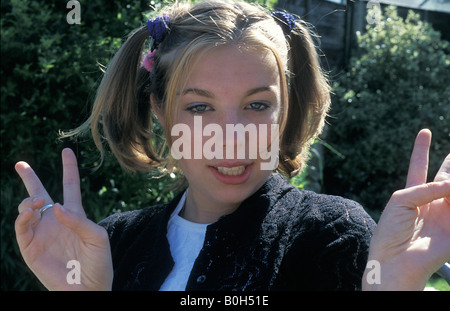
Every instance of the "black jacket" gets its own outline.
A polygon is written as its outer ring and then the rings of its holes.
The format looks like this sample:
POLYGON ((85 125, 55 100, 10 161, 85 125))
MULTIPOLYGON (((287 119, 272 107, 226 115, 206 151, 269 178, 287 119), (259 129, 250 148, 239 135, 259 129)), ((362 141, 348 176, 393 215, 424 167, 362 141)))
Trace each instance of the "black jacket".
MULTIPOLYGON (((308 191, 300 191, 279 174, 273 174, 257 192, 243 202, 234 213, 222 217, 215 223, 208 226, 203 247, 193 267, 187 285, 186 290, 354 290, 360 289, 361 279, 366 263, 369 244, 375 223, 359 204, 340 197, 316 194, 308 191)), ((181 197, 181 193, 170 203, 128 212, 115 214, 99 223, 108 230, 111 245, 114 271, 113 290, 158 290, 173 267, 173 263, 166 235, 169 218, 181 197)))

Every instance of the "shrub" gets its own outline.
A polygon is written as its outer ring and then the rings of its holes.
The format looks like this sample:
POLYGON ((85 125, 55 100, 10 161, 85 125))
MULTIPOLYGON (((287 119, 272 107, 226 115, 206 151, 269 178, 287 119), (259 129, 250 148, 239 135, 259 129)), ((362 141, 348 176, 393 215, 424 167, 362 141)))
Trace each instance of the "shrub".
POLYGON ((326 141, 344 156, 328 152, 325 161, 325 183, 327 192, 342 195, 358 201, 371 210, 382 210, 393 191, 404 187, 407 174, 409 159, 416 134, 422 128, 430 128, 434 134, 430 154, 429 180, 433 178, 443 160, 450 150, 449 128, 450 112, 450 70, 449 43, 441 39, 439 33, 433 30, 429 24, 420 20, 418 15, 411 11, 404 20, 397 15, 395 7, 389 6, 381 16, 381 23, 377 25, 367 25, 365 34, 358 34, 357 42, 358 46, 355 56, 351 59, 349 69, 334 85, 334 92, 329 129, 326 141))

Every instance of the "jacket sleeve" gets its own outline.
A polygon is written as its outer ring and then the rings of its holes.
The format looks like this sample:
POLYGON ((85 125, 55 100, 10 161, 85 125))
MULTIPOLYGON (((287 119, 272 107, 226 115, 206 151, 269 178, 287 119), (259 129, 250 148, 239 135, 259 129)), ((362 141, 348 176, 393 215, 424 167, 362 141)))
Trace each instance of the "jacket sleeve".
POLYGON ((144 230, 148 227, 151 218, 166 207, 165 205, 158 205, 152 207, 119 213, 114 214, 99 222, 99 224, 107 230, 109 238, 113 262, 113 266, 116 268, 121 261, 126 252, 133 244, 144 230))
POLYGON ((110 216, 99 222, 99 225, 105 228, 108 233, 113 261, 113 265, 116 266, 119 261, 120 261, 123 254, 132 241, 135 235, 135 231, 138 230, 136 223, 137 216, 142 213, 142 211, 136 210, 121 213, 117 213, 110 216))

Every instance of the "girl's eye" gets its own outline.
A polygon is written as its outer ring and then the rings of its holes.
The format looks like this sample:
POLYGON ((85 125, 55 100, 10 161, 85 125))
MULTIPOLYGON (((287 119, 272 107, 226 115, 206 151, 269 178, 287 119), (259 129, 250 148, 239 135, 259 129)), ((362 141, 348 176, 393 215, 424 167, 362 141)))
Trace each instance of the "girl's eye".
POLYGON ((247 106, 248 108, 246 109, 249 109, 259 111, 265 110, 269 108, 270 106, 271 105, 267 102, 252 102, 247 106))
POLYGON ((186 110, 194 114, 197 114, 205 112, 209 110, 211 110, 211 108, 209 105, 202 103, 194 103, 187 106, 186 110))

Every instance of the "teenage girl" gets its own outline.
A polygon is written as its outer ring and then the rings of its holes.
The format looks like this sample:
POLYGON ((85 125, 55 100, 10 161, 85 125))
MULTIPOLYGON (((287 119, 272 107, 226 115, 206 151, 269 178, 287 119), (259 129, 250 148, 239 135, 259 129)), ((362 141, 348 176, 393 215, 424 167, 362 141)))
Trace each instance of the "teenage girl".
POLYGON ((311 34, 306 24, 287 13, 271 13, 251 4, 214 1, 207 1, 196 5, 175 4, 134 32, 111 61, 97 93, 92 113, 87 122, 69 135, 73 135, 89 129, 103 155, 103 136, 117 159, 126 170, 149 171, 158 166, 168 172, 177 170, 183 173, 189 186, 170 203, 113 215, 96 225, 86 217, 82 206, 77 162, 73 152, 68 149, 62 151, 63 169, 64 203, 55 203, 29 165, 21 161, 15 166, 30 195, 20 205, 16 226, 17 240, 25 262, 49 290, 206 290, 422 289, 431 274, 450 258, 450 157, 445 160, 434 182, 426 183, 428 156, 431 134, 428 130, 421 131, 416 140, 405 189, 394 193, 377 226, 359 204, 343 198, 300 191, 286 180, 304 168, 309 145, 321 131, 330 101, 330 87, 320 68, 311 34), (273 169, 263 169, 266 159, 260 151, 251 158, 249 147, 250 129, 256 129, 257 141, 277 151, 278 159, 273 169), (223 137, 210 128, 222 128, 224 134, 227 125, 242 125, 246 130, 242 136, 223 137), (67 263, 73 260, 79 261, 80 282, 67 282, 67 263), (165 142, 161 143, 153 130, 155 117, 165 130, 165 142), (183 157, 176 160, 171 156, 171 149, 181 137, 183 157), (226 147, 236 147, 243 141, 246 155, 241 157, 226 152, 226 147), (203 135, 192 137, 197 117, 201 117, 203 135), (200 150, 214 150, 214 158, 205 154, 185 156, 200 146, 200 150), (261 131, 276 124, 278 131, 261 131), (375 275, 371 267, 381 267, 381 273, 375 275), (172 130, 179 125, 183 132, 172 130))

